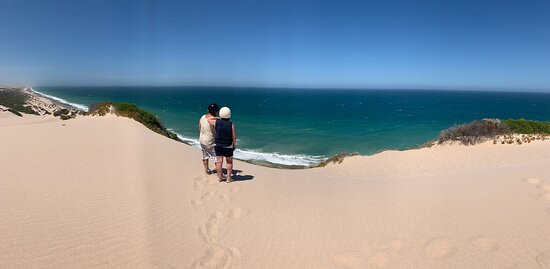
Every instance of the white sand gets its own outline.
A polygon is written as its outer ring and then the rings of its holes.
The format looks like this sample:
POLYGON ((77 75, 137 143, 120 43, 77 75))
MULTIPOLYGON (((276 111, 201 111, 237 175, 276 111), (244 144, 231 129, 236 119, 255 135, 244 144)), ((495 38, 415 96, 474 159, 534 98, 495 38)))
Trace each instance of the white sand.
POLYGON ((236 169, 241 170, 238 181, 230 184, 216 182, 216 176, 203 176, 199 151, 156 134, 130 119, 113 117, 80 117, 75 120, 61 121, 54 118, 32 116, 20 118, 0 111, 0 268, 86 268, 90 267, 167 268, 372 268, 550 268, 550 141, 539 141, 522 145, 437 146, 432 148, 400 152, 390 151, 368 157, 355 157, 345 160, 343 164, 309 170, 280 170, 236 162, 236 169))

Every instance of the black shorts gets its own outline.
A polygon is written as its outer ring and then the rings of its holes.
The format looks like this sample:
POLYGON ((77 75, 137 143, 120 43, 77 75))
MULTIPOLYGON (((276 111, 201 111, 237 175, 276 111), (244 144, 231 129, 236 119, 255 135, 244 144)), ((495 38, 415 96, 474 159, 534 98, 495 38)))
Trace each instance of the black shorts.
POLYGON ((215 146, 215 150, 216 156, 230 157, 234 156, 233 155, 234 148, 228 148, 219 146, 215 146))

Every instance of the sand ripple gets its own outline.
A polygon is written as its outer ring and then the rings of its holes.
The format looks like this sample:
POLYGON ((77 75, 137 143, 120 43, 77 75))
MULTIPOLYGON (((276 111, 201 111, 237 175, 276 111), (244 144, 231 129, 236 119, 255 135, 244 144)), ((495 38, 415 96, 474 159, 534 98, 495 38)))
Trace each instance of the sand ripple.
POLYGON ((550 252, 548 251, 540 253, 537 257, 536 255, 536 261, 540 268, 549 269, 550 269, 550 252))

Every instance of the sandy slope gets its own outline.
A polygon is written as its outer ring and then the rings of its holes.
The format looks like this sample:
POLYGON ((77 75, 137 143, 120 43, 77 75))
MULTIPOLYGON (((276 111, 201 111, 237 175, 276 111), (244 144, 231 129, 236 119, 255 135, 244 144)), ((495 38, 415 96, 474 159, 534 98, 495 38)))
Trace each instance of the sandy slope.
POLYGON ((203 176, 198 150, 163 137, 128 119, 115 117, 87 118, 66 121, 36 117, 15 118, 0 112, 0 223, 0 268, 44 267, 49 268, 126 267, 187 268, 191 267, 294 268, 550 268, 550 142, 536 142, 525 145, 444 146, 401 152, 386 152, 370 157, 353 157, 339 165, 307 170, 279 170, 237 162, 236 167, 240 172, 236 182, 229 184, 216 182, 216 176, 203 176))

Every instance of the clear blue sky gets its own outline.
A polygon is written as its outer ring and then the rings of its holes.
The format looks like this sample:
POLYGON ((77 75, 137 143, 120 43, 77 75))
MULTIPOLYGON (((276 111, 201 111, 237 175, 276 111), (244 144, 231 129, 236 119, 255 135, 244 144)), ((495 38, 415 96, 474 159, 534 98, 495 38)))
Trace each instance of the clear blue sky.
POLYGON ((550 0, 533 1, 471 1, 459 0, 415 1, 411 0, 351 1, 340 0, 328 1, 228 1, 134 1, 116 0, 48 1, 0 0, 0 82, 39 85, 255 85, 266 86, 392 88, 509 89, 550 90, 550 0))

